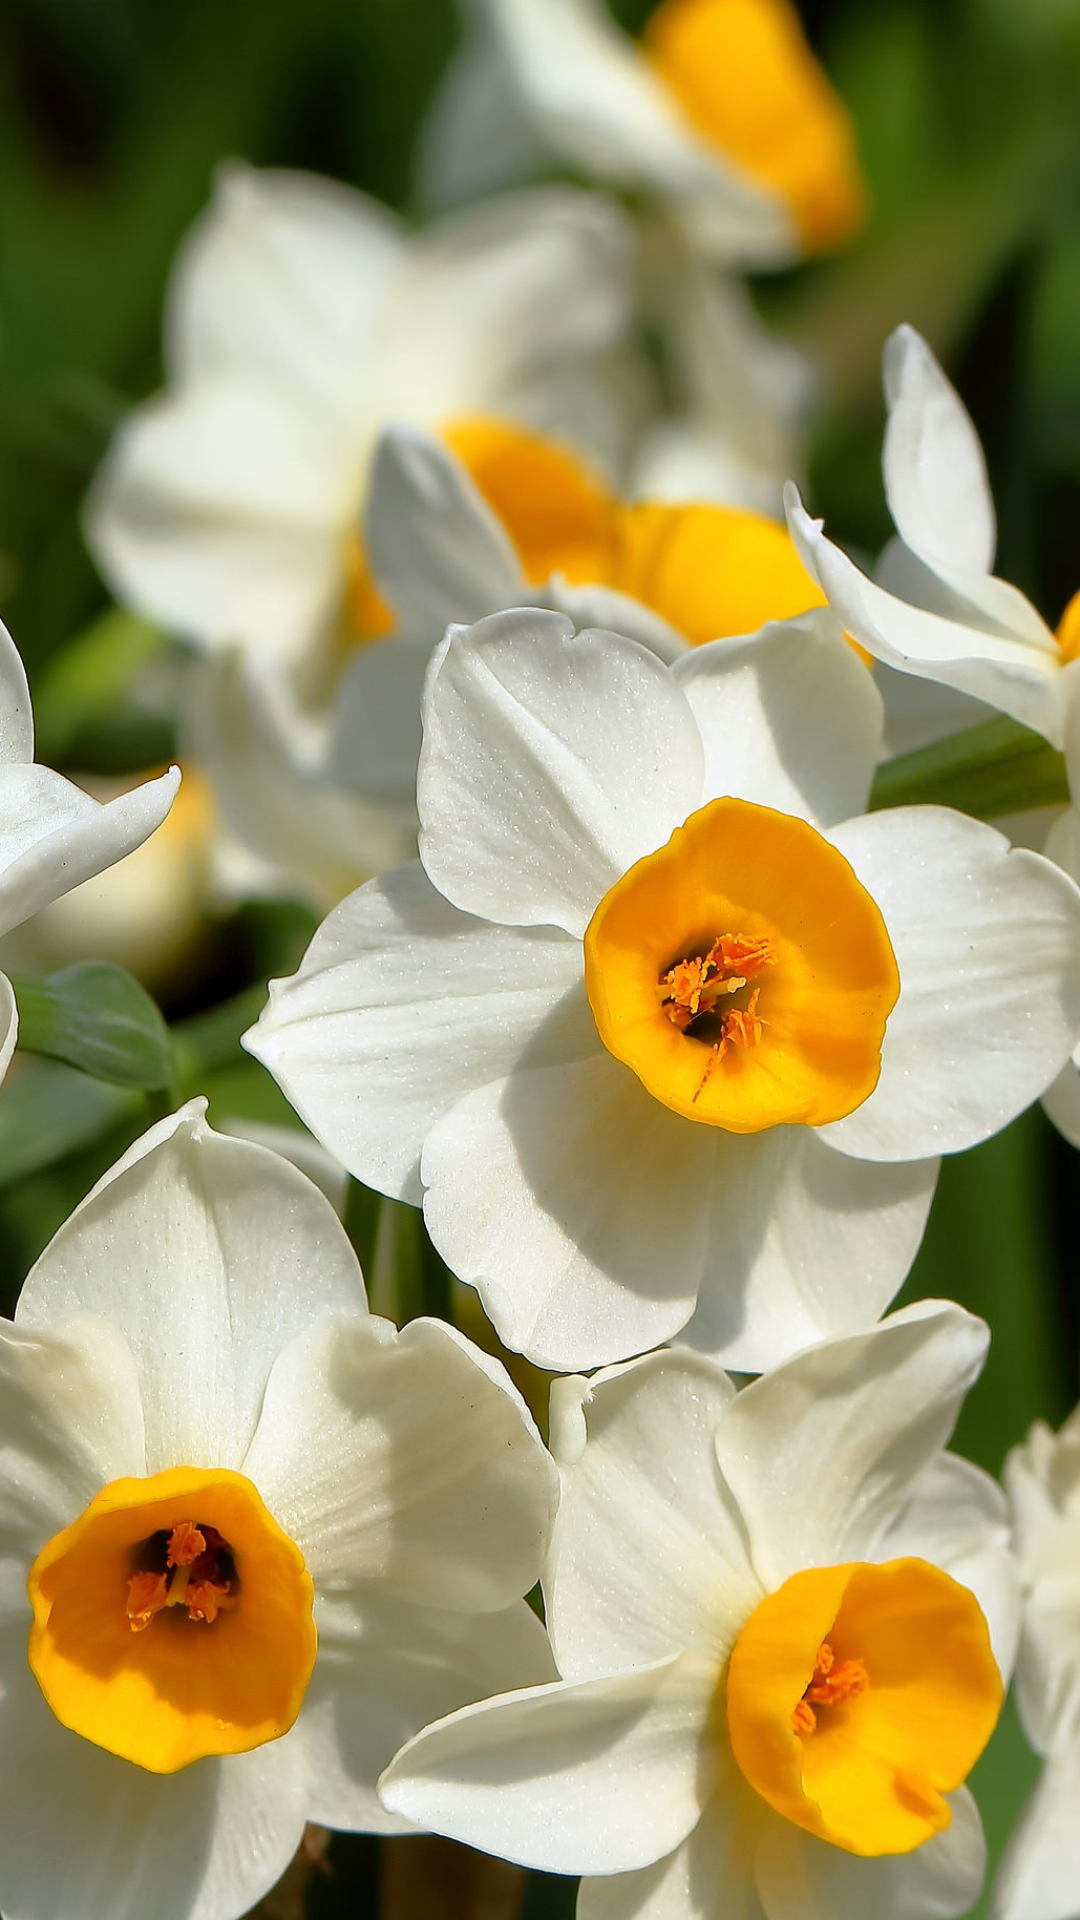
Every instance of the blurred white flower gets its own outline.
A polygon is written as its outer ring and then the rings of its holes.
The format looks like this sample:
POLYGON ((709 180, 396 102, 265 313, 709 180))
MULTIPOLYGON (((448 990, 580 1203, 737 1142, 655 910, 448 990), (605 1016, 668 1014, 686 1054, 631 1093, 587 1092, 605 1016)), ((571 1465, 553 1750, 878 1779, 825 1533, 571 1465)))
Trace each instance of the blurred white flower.
MULTIPOLYGON (((41 909, 136 850, 166 819, 181 782, 176 767, 103 805, 56 772, 34 763, 34 733, 30 696, 21 658, 7 630, 0 624, 0 936, 7 934, 41 909)), ((17 1008, 10 982, 0 973, 0 1078, 8 1067, 18 1036, 17 1008)))
POLYGON ((603 457, 629 432, 620 384, 607 369, 628 327, 632 293, 632 234, 621 212, 596 196, 566 188, 537 189, 462 212, 411 236, 387 210, 339 183, 297 173, 261 172, 233 164, 222 172, 213 204, 191 232, 175 266, 166 315, 167 388, 124 422, 91 491, 86 515, 90 543, 117 597, 199 645, 241 644, 259 660, 299 672, 309 687, 336 647, 382 630, 385 614, 373 592, 358 535, 371 455, 379 429, 399 417, 439 426, 473 415, 505 414, 562 433, 603 457))
POLYGON ((1076 1410, 1056 1435, 1038 1420, 1025 1443, 1011 1452, 1004 1471, 1024 1594, 1023 1621, 1017 1676, 1017 1701, 1026 1736, 1044 1762, 1041 1777, 1011 1839, 998 1877, 992 1910, 996 1920, 1074 1920, 1080 1901, 1080 1692, 1080 1409, 1076 1410))
POLYGON ((460 56, 448 75, 427 130, 421 177, 429 198, 441 204, 533 172, 552 154, 588 176, 660 200, 695 246, 716 257, 743 264, 774 265, 845 241, 863 219, 864 195, 849 117, 808 47, 797 12, 788 0, 660 0, 639 42, 620 32, 602 0, 475 0, 466 10, 469 30, 460 56))
POLYGON ((707 1913, 733 1920, 948 1920, 969 1910, 982 1883, 985 1849, 978 1813, 964 1781, 994 1727, 1014 1650, 1018 1610, 1003 1496, 990 1477, 944 1450, 964 1393, 982 1368, 988 1330, 953 1304, 925 1301, 871 1331, 820 1345, 738 1392, 716 1365, 676 1350, 553 1387, 552 1436, 563 1492, 543 1589, 560 1682, 461 1710, 418 1735, 385 1772, 379 1788, 387 1806, 441 1832, 546 1871, 584 1874, 577 1920, 696 1920, 707 1913))
POLYGON ((544 1680, 554 1672, 542 1628, 520 1596, 537 1578, 555 1494, 554 1472, 524 1406, 500 1367, 445 1325, 421 1319, 402 1330, 368 1315, 357 1260, 329 1203, 296 1169, 261 1147, 211 1133, 196 1101, 139 1140, 62 1227, 26 1280, 14 1322, 0 1326, 3 1396, 0 1519, 6 1563, 0 1757, 0 1905, 28 1920, 235 1920, 282 1874, 309 1818, 331 1827, 400 1831, 375 1798, 374 1780, 404 1739, 435 1715, 501 1688, 544 1680))
POLYGON ((328 916, 293 980, 279 982, 246 1044, 271 1070, 314 1135, 367 1185, 423 1205, 432 1238, 457 1276, 476 1287, 505 1344, 554 1369, 606 1363, 675 1335, 754 1371, 821 1337, 873 1320, 901 1284, 921 1237, 940 1154, 984 1140, 1046 1089, 1080 1036, 1080 893, 1056 867, 961 814, 923 806, 862 815, 880 746, 882 705, 872 679, 825 612, 689 651, 672 667, 614 633, 581 633, 556 613, 514 611, 451 632, 428 673, 418 793, 421 860, 361 889, 328 916))
POLYGON ((987 706, 1005 712, 1061 747, 1068 701, 1079 670, 1069 665, 1080 651, 1080 595, 1070 604, 1055 635, 1020 591, 991 574, 997 531, 982 449, 966 410, 924 341, 912 328, 903 325, 888 339, 884 356, 884 380, 889 416, 882 459, 886 493, 898 536, 884 549, 874 581, 868 578, 823 534, 822 523, 808 518, 793 488, 789 495, 789 523, 806 561, 847 630, 880 662, 970 697, 967 714, 953 701, 948 730, 983 717, 987 706))
POLYGON ((420 694, 431 653, 449 625, 513 606, 544 605, 620 629, 670 660, 705 640, 758 630, 765 622, 825 603, 783 524, 748 508, 709 503, 621 502, 602 476, 562 443, 493 417, 453 428, 443 440, 416 426, 398 425, 383 433, 374 460, 363 538, 371 576, 394 621, 394 633, 353 649, 327 708, 305 711, 288 679, 237 653, 208 663, 193 709, 193 746, 232 834, 325 909, 360 882, 410 856, 416 836, 415 782, 420 743, 420 694))

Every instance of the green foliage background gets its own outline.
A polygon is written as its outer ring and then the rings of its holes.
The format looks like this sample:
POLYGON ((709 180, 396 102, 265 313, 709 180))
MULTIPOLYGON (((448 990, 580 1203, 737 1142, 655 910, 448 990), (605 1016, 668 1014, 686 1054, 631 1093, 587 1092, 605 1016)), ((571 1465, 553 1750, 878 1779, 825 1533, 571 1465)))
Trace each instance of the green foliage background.
MULTIPOLYGON (((79 536, 79 501, 117 419, 160 380, 160 310, 170 259, 224 156, 330 172, 385 198, 409 216, 413 137, 457 30, 448 0, 9 0, 0 16, 0 608, 27 660, 39 713, 42 756, 63 766, 134 771, 169 752, 169 716, 127 705, 127 682, 155 637, 98 625, 107 599, 79 536)), ((808 0, 806 24, 857 119, 875 208, 866 233, 846 256, 759 284, 763 313, 816 355, 825 373, 813 451, 813 503, 844 542, 875 549, 889 532, 879 474, 881 340, 901 318, 916 323, 943 355, 985 439, 1001 521, 999 564, 1054 622, 1080 581, 1080 11, 1077 0, 808 0)), ((994 1471, 1036 1415, 1056 1423, 1077 1397, 1080 1222, 1075 1158, 1036 1110, 985 1147, 946 1166, 926 1243, 904 1297, 947 1293, 988 1317, 996 1338, 990 1365, 964 1416, 957 1445, 994 1471)), ((288 1121, 284 1100, 237 1044, 270 974, 292 970, 314 923, 304 908, 249 906, 219 926, 204 973, 164 1006, 173 1025, 172 1084, 155 1096, 37 1060, 6 1088, 0 1110, 0 1258, 8 1307, 30 1262, 76 1200, 163 1103, 202 1090, 233 1112, 288 1121)), ((1036 1768, 1008 1714, 976 1780, 996 1852, 1036 1768)), ((322 1916, 375 1912, 379 1855, 372 1842, 336 1842, 336 1875, 314 1881, 308 1910, 322 1916)), ((530 1920, 570 1911, 573 1890, 535 1876, 525 1909, 530 1920)), ((650 0, 619 0, 624 24, 640 25, 650 0)))

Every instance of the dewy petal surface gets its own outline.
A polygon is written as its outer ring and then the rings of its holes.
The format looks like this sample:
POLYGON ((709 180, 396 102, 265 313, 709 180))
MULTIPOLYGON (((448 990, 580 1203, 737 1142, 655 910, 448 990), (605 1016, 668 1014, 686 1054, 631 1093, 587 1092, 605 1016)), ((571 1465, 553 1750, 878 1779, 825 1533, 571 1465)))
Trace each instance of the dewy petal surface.
POLYGON ((289 1338, 326 1312, 364 1312, 363 1285, 354 1254, 330 1202, 290 1164, 260 1146, 214 1134, 201 1119, 202 1102, 194 1102, 144 1135, 96 1186, 54 1238, 26 1279, 15 1320, 19 1329, 39 1330, 73 1312, 99 1313, 126 1337, 135 1360, 146 1423, 146 1470, 151 1473, 177 1465, 239 1468, 250 1442, 272 1363, 289 1338))
POLYGON ((546 1617, 561 1672, 570 1681, 597 1677, 623 1666, 642 1665, 690 1648, 720 1664, 763 1592, 719 1474, 714 1431, 734 1394, 733 1383, 719 1367, 690 1353, 663 1350, 594 1378, 558 1381, 553 1387, 551 1433, 561 1481, 559 1511, 544 1580, 546 1617))
POLYGON ((900 968, 901 996, 887 1026, 878 1086, 857 1112, 823 1130, 823 1137, 842 1151, 875 1159, 901 1159, 964 1149, 996 1132, 1046 1089, 1070 1055, 1080 1032, 1080 899, 1068 878, 1041 856, 1011 846, 996 830, 946 808, 894 808, 847 823, 830 834, 882 909, 900 968))
POLYGON ((688 704, 661 662, 636 644, 602 632, 575 634, 568 619, 540 611, 512 611, 452 632, 434 660, 425 695, 425 734, 418 779, 421 861, 434 884, 459 908, 506 924, 560 926, 580 935, 602 893, 640 856, 656 848, 701 800, 702 742, 688 704))
POLYGON ((884 1532, 904 1504, 917 1476, 948 1439, 964 1396, 982 1368, 989 1337, 985 1324, 950 1303, 924 1302, 903 1310, 868 1332, 840 1337, 793 1358, 742 1391, 723 1414, 716 1440, 719 1463, 745 1517, 755 1568, 770 1588, 801 1569, 877 1558, 884 1532))
POLYGON ((829 827, 864 811, 881 748, 883 717, 881 697, 869 673, 839 633, 833 616, 827 610, 795 620, 771 622, 751 638, 720 641, 685 655, 675 666, 674 677, 686 696, 701 732, 705 750, 704 801, 728 794, 802 817, 819 827, 829 827))
POLYGON ((528 1412, 500 1366, 443 1323, 421 1318, 398 1332, 388 1320, 323 1321, 282 1353, 267 1385, 260 1422, 243 1467, 302 1550, 315 1580, 328 1587, 370 1582, 415 1604, 471 1611, 498 1611, 535 1584, 556 1498, 555 1474, 528 1412))
POLYGON ((420 1200, 419 1161, 425 1138, 438 1119, 471 1087, 503 1075, 541 1034, 552 1058, 578 1057, 599 1047, 581 987, 581 945, 555 928, 504 929, 458 911, 437 892, 416 864, 369 883, 339 905, 318 931, 295 977, 272 985, 269 1003, 244 1043, 274 1074, 312 1130, 359 1179, 412 1202, 420 1200))
POLYGON ((45 766, 9 762, 0 764, 0 930, 9 931, 54 899, 118 861, 141 845, 166 818, 181 782, 177 767, 103 805, 45 766))
POLYGON ((429 1728, 402 1750, 379 1784, 386 1805, 420 1824, 530 1866, 557 1872, 612 1872, 649 1864, 670 1851, 692 1830, 711 1791, 714 1776, 709 1729, 716 1675, 715 1666, 684 1654, 629 1674, 523 1691, 468 1708, 429 1728))

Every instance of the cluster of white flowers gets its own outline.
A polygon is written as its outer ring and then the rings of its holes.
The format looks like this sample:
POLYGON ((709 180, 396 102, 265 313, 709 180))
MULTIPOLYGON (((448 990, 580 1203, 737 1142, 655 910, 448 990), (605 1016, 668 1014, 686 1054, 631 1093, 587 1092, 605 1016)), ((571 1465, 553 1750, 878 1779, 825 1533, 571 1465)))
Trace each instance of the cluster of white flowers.
MULTIPOLYGON (((190 645, 190 757, 255 868, 328 911, 301 964, 245 1037, 319 1144, 368 1189, 421 1208, 430 1244, 487 1315, 488 1345, 554 1373, 547 1445, 504 1364, 442 1319, 373 1316, 354 1250, 329 1199, 268 1147, 211 1130, 196 1099, 139 1138, 51 1239, 1 1330, 0 1914, 19 1920, 237 1920, 281 1877, 308 1823, 389 1836, 430 1830, 530 1868, 581 1877, 580 1920, 953 1920, 979 1897, 986 1843, 967 1779, 992 1733, 1017 1660, 1022 1721, 1046 1768, 996 1881, 997 1920, 1069 1920, 1080 1911, 1080 1414, 1055 1438, 1039 1425, 998 1484, 946 1448, 990 1333, 949 1300, 889 1310, 917 1255, 943 1156, 984 1142, 1038 1098, 1080 1146, 1080 819, 1063 809, 1042 853, 941 805, 872 806, 871 784, 887 751, 1003 713, 1044 735, 1080 781, 1080 604, 1055 633, 993 566, 994 513, 975 429, 923 339, 903 326, 886 345, 885 486, 898 533, 870 577, 805 513, 794 484, 807 371, 757 321, 735 273, 843 242, 863 201, 850 128, 786 0, 662 0, 636 43, 592 0, 480 0, 424 137, 429 223, 414 233, 341 184, 230 165, 177 263, 168 300, 167 387, 122 424, 88 500, 88 537, 117 599, 190 645), (664 400, 640 340, 643 309, 666 364, 664 400), (559 160, 595 186, 529 184, 559 160)), ((141 844, 169 812, 177 770, 101 807, 33 759, 27 681, 6 633, 0 650, 0 924, 7 929, 141 844)), ((0 1067, 17 1044, 15 995, 0 975, 0 1067)))

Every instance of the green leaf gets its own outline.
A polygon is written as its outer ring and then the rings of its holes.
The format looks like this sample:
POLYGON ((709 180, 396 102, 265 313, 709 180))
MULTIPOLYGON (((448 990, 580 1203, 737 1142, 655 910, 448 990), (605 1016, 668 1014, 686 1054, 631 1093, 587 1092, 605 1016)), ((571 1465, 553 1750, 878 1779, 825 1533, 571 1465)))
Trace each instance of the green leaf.
POLYGON ((91 961, 74 964, 45 977, 12 975, 19 1012, 19 1044, 21 1051, 42 1054, 64 1062, 97 1079, 122 1087, 155 1090, 172 1085, 173 1071, 169 1033, 158 1006, 136 979, 122 968, 106 962, 91 961))
MULTIPOLYGON (((95 1079, 56 1060, 44 1058, 23 1060, 9 1071, 0 1100, 0 1190, 12 1186, 97 1141, 107 1130, 127 1121, 133 1137, 146 1123, 145 1101, 140 1093, 95 1079)), ((65 1212, 82 1195, 74 1193, 65 1212)))
POLYGON ((1066 802, 1070 799, 1064 757, 1036 733, 1005 717, 1000 717, 887 762, 877 771, 870 802, 871 810, 908 804, 933 803, 953 807, 985 821, 1031 808, 1066 802))

